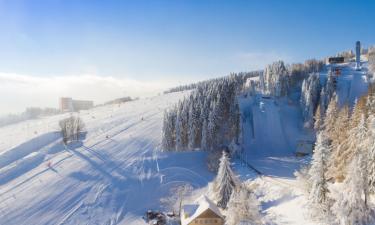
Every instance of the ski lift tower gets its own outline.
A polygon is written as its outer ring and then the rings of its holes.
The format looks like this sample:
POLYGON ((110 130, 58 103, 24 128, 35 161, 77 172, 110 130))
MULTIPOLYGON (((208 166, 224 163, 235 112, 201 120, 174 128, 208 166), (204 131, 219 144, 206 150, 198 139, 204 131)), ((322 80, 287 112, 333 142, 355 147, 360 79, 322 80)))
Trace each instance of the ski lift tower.
POLYGON ((361 52, 361 46, 360 41, 357 41, 356 44, 356 68, 355 66, 356 70, 361 70, 361 64, 360 60, 361 52))

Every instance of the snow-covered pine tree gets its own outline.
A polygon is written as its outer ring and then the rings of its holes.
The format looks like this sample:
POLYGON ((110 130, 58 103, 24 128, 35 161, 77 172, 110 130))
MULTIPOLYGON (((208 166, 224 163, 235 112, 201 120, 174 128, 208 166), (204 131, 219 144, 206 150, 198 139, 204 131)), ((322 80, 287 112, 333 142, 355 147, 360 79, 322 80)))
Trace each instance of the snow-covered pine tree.
POLYGON ((361 100, 356 102, 352 115, 350 117, 349 124, 345 130, 342 130, 340 137, 342 136, 342 142, 339 146, 339 155, 338 159, 334 162, 336 169, 335 171, 338 181, 342 181, 345 177, 347 172, 347 168, 351 161, 354 155, 357 150, 358 144, 360 141, 358 138, 363 131, 358 130, 359 127, 366 128, 362 126, 358 126, 360 122, 361 118, 364 113, 363 105, 363 101, 361 100))
POLYGON ((202 126, 201 137, 202 135, 201 146, 200 144, 201 149, 206 150, 210 149, 209 148, 208 135, 209 135, 208 130, 208 124, 209 112, 210 104, 208 99, 206 99, 203 104, 203 107, 201 115, 202 126))
MULTIPOLYGON (((322 118, 324 118, 326 109, 325 102, 325 87, 322 87, 320 92, 319 103, 319 104, 321 111, 322 118)), ((327 105, 328 107, 328 104, 327 105)))
POLYGON ((213 183, 212 192, 213 199, 216 201, 218 206, 224 209, 226 208, 229 201, 232 193, 234 189, 238 184, 239 182, 237 178, 233 172, 230 166, 230 162, 227 154, 224 150, 220 159, 220 163, 218 173, 213 183))
POLYGON ((165 149, 169 148, 169 143, 167 142, 171 139, 169 139, 170 134, 168 129, 167 126, 169 121, 168 120, 168 116, 169 116, 167 111, 165 111, 164 114, 163 119, 162 136, 162 148, 165 149))
POLYGON ((188 146, 188 142, 189 124, 189 101, 185 99, 184 100, 182 104, 182 109, 180 118, 182 119, 181 122, 182 127, 181 132, 181 137, 183 149, 186 150, 188 146))
POLYGON ((336 181, 342 182, 344 178, 345 170, 343 162, 347 161, 348 154, 347 153, 349 149, 348 144, 349 130, 348 130, 350 118, 350 110, 348 105, 344 105, 340 110, 337 117, 334 127, 333 132, 334 137, 332 141, 332 151, 330 159, 329 172, 328 171, 329 177, 334 177, 336 181))
POLYGON ((368 134, 366 146, 368 147, 368 176, 369 190, 369 194, 375 194, 375 117, 374 115, 370 115, 368 119, 368 134))
POLYGON ((322 122, 323 124, 323 119, 321 109, 321 107, 319 103, 315 112, 314 123, 314 130, 318 132, 321 130, 322 122))
POLYGON ((246 186, 241 185, 232 192, 231 197, 228 203, 227 207, 228 209, 226 213, 226 225, 238 225, 242 221, 252 221, 251 225, 261 224, 261 217, 259 212, 260 208, 260 204, 255 195, 245 187, 246 186))
POLYGON ((231 138, 237 145, 239 142, 239 138, 241 129, 240 126, 240 112, 239 105, 236 97, 235 99, 231 100, 230 108, 229 113, 229 119, 230 131, 228 132, 230 136, 230 140, 231 138))
POLYGON ((197 97, 195 101, 197 102, 196 105, 197 105, 195 108, 193 117, 193 121, 195 129, 196 129, 195 134, 194 143, 195 141, 195 147, 199 148, 201 146, 202 132, 202 125, 201 114, 201 110, 203 106, 201 100, 197 97))
POLYGON ((375 84, 371 84, 369 88, 368 97, 367 95, 366 102, 366 106, 367 116, 374 115, 375 115, 375 84))
POLYGON ((337 96, 335 95, 334 94, 332 98, 330 101, 325 114, 325 117, 323 125, 324 131, 327 135, 330 140, 332 140, 335 138, 334 135, 334 130, 336 119, 338 115, 338 109, 337 100, 337 96))
POLYGON ((277 97, 284 96, 288 93, 289 83, 289 73, 283 61, 277 61, 267 66, 262 74, 261 73, 260 81, 262 85, 262 90, 264 94, 276 96, 277 97))
POLYGON ((209 147, 207 139, 208 131, 208 121, 206 118, 204 121, 203 119, 202 130, 202 135, 201 146, 200 144, 201 149, 206 150, 208 150, 209 147))
MULTIPOLYGON (((188 97, 178 103, 176 108, 175 121, 173 136, 176 150, 180 151, 197 148, 216 151, 214 155, 220 155, 220 150, 219 146, 224 145, 228 146, 235 138, 235 142, 239 142, 237 140, 239 128, 239 113, 233 113, 239 110, 236 101, 236 96, 248 77, 260 74, 258 73, 250 73, 232 74, 228 77, 220 78, 182 87, 174 88, 175 91, 184 90, 187 88, 196 88, 188 97)), ((218 166, 218 157, 215 156, 216 162, 216 166, 218 166)), ((167 126, 163 126, 164 132, 167 126)), ((163 139, 163 146, 166 142, 163 139)))
POLYGON ((310 128, 314 125, 314 114, 316 110, 319 100, 320 86, 320 82, 318 74, 313 74, 308 77, 308 78, 303 80, 301 96, 300 103, 302 110, 302 114, 304 119, 305 125, 305 127, 310 128))
POLYGON ((217 111, 216 102, 213 102, 212 107, 209 113, 208 120, 208 130, 207 141, 209 149, 212 150, 217 147, 218 126, 218 122, 216 115, 217 111))
POLYGON ((350 129, 356 128, 361 119, 362 115, 366 113, 366 98, 364 97, 360 97, 362 98, 356 99, 353 109, 353 111, 351 116, 350 125, 350 129))
POLYGON ((363 193, 366 206, 367 206, 367 202, 369 194, 368 195, 369 190, 368 181, 368 147, 366 141, 368 137, 368 133, 367 131, 365 115, 363 113, 359 122, 357 126, 353 129, 351 129, 352 135, 351 133, 350 140, 353 144, 351 147, 354 151, 354 155, 359 155, 357 165, 360 169, 360 173, 356 175, 361 178, 361 186, 363 190, 362 191, 363 193))
POLYGON ((369 220, 370 213, 366 205, 365 201, 363 197, 363 179, 361 175, 361 165, 363 161, 363 155, 357 152, 354 157, 348 169, 348 173, 344 181, 343 190, 339 193, 335 202, 332 208, 332 211, 337 221, 341 225, 363 225, 370 221, 369 220))
POLYGON ((322 215, 328 213, 329 210, 328 187, 326 175, 327 170, 328 162, 327 162, 330 149, 329 148, 329 141, 327 136, 323 131, 318 134, 316 144, 312 158, 311 167, 309 173, 311 188, 310 193, 308 199, 310 205, 312 209, 312 216, 322 215))
POLYGON ((320 100, 322 105, 321 106, 321 107, 324 112, 326 111, 331 100, 335 94, 336 87, 335 84, 335 78, 333 73, 331 72, 333 71, 329 71, 327 80, 325 85, 321 92, 320 100))
POLYGON ((198 130, 196 118, 196 110, 194 105, 195 105, 194 101, 191 99, 189 103, 189 111, 188 116, 189 114, 188 127, 188 148, 189 150, 193 150, 197 145, 196 142, 196 138, 198 130))
MULTIPOLYGON (((349 144, 348 147, 351 151, 352 156, 353 155, 357 152, 361 152, 364 151, 363 142, 366 138, 367 132, 367 130, 364 113, 360 114, 358 122, 357 121, 356 126, 350 128, 348 142, 349 140, 349 144)), ((355 116, 353 113, 352 117, 355 116)))
POLYGON ((369 51, 368 58, 369 70, 373 73, 375 73, 375 48, 373 48, 369 51))
POLYGON ((163 124, 162 143, 162 149, 168 151, 175 150, 175 123, 176 117, 174 109, 167 111, 164 114, 163 124))
MULTIPOLYGON (((226 106, 227 106, 226 99, 226 91, 221 90, 221 91, 217 93, 215 104, 216 102, 215 107, 213 111, 213 121, 215 125, 216 133, 210 133, 213 135, 214 139, 212 147, 212 149, 216 148, 218 146, 223 143, 222 140, 228 138, 227 134, 228 130, 227 127, 226 106)), ((210 131, 213 132, 213 130, 210 131)))
POLYGON ((182 109, 182 104, 181 102, 178 106, 176 118, 175 128, 176 136, 176 151, 181 151, 183 150, 182 135, 183 126, 182 109))

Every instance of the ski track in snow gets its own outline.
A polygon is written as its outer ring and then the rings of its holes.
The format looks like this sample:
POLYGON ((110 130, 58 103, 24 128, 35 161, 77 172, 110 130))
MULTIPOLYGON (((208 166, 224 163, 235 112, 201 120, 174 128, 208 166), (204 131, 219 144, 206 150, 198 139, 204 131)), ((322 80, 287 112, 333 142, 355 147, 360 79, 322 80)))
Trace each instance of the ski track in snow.
POLYGON ((158 153, 159 147, 163 114, 165 108, 169 107, 183 97, 187 93, 174 93, 148 99, 126 103, 120 106, 116 105, 100 107, 79 113, 87 126, 87 134, 85 139, 80 142, 69 144, 66 149, 62 144, 56 126, 54 130, 49 126, 43 124, 57 123, 64 115, 39 119, 34 121, 26 121, 28 129, 38 131, 25 133, 25 124, 21 123, 2 128, 0 128, 0 134, 7 133, 7 137, 12 137, 8 141, 0 140, 0 224, 134 224, 145 224, 141 218, 147 209, 159 209, 159 198, 168 195, 171 187, 177 183, 190 183, 193 187, 200 188, 206 186, 208 181, 214 176, 206 170, 204 152, 158 153), (47 162, 51 162, 52 166, 48 167, 47 162))

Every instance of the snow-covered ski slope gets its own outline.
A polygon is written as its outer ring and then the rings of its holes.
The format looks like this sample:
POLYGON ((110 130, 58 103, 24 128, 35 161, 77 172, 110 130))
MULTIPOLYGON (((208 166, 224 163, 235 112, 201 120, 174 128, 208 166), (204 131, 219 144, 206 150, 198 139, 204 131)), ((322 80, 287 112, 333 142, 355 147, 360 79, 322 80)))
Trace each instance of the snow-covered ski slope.
MULTIPOLYGON (((310 224, 312 225, 320 223, 312 221, 307 215, 306 200, 293 173, 303 165, 309 162, 309 157, 298 158, 294 155, 298 140, 313 140, 313 134, 303 129, 302 118, 299 106, 298 98, 291 97, 293 99, 264 97, 260 95, 254 97, 240 98, 240 104, 242 112, 243 132, 244 148, 245 154, 243 158, 251 167, 245 165, 240 161, 236 161, 235 169, 241 176, 243 180, 253 178, 251 182, 261 204, 265 224, 284 224, 293 225, 310 224), (263 174, 259 177, 251 168, 252 166, 263 174)), ((337 84, 336 91, 341 105, 347 103, 353 106, 355 100, 366 93, 368 88, 367 67, 367 62, 363 62, 363 67, 361 71, 356 71, 354 63, 340 64, 341 71, 341 75, 337 76, 337 84)), ((322 85, 324 85, 327 76, 327 72, 323 71, 320 75, 322 85)))
POLYGON ((161 129, 164 109, 174 104, 186 94, 186 93, 174 93, 117 105, 104 106, 81 112, 80 116, 86 124, 87 134, 85 139, 78 143, 71 144, 65 148, 58 132, 58 120, 70 115, 61 115, 24 122, 0 128, 0 224, 23 224, 28 225, 41 224, 144 224, 141 217, 146 210, 160 208, 159 199, 167 195, 172 185, 186 182, 195 187, 204 187, 213 175, 206 170, 204 152, 162 153, 158 151, 161 138, 161 129))
MULTIPOLYGON (((132 225, 145 224, 141 217, 147 209, 160 209, 159 198, 169 195, 170 186, 182 183, 189 183, 195 187, 203 187, 214 177, 205 167, 205 152, 160 153, 161 129, 164 109, 169 107, 185 96, 188 92, 179 92, 117 105, 104 106, 81 112, 80 116, 86 124, 87 134, 84 141, 66 146, 62 145, 57 122, 70 114, 60 115, 27 121, 0 128, 0 224, 121 224, 132 225)), ((308 158, 295 158, 294 154, 298 140, 313 140, 313 134, 303 129, 298 99, 271 98, 260 96, 240 99, 242 114, 245 160, 267 176, 253 181, 258 185, 256 191, 262 203, 262 208, 267 224, 315 224, 303 217, 303 205, 305 200, 297 188, 293 173, 302 164, 308 161, 308 158)), ((366 62, 364 66, 363 71, 354 71, 354 64, 342 64, 342 73, 337 79, 337 91, 340 103, 349 102, 353 104, 356 99, 367 91, 366 62)), ((236 162, 236 171, 245 179, 256 177, 252 171, 236 162)), ((328 74, 324 72, 320 74, 323 82, 328 74)))
POLYGON ((294 159, 295 149, 299 140, 312 140, 312 134, 302 129, 302 122, 301 113, 297 102, 291 102, 286 99, 264 98, 261 96, 246 98, 240 100, 241 107, 243 110, 243 138, 244 142, 245 160, 255 167, 264 174, 285 177, 292 177, 294 170, 300 166, 299 161, 294 159), (274 166, 279 168, 275 170, 274 166))
MULTIPOLYGON (((314 141, 313 133, 303 128, 302 115, 300 110, 298 94, 293 94, 288 98, 276 98, 268 96, 259 95, 239 98, 242 112, 243 134, 245 157, 246 161, 255 164, 260 171, 271 175, 291 177, 293 172, 299 166, 299 162, 295 165, 289 158, 284 158, 294 156, 299 141, 314 141), (277 165, 283 165, 278 170, 274 170, 273 166, 274 162, 277 165)), ((337 82, 336 91, 341 105, 347 103, 353 106, 356 100, 367 92, 368 87, 367 70, 367 62, 364 62, 361 71, 355 71, 355 63, 348 63, 336 65, 341 69, 341 74, 336 77, 337 82)), ((327 78, 328 67, 320 75, 322 85, 324 85, 327 78)))
MULTIPOLYGON (((337 76, 337 87, 336 91, 339 98, 339 105, 348 104, 352 105, 355 103, 356 99, 363 95, 367 92, 368 86, 368 79, 366 75, 368 71, 367 67, 368 63, 364 62, 360 71, 355 71, 355 63, 350 63, 340 64, 339 68, 341 69, 341 74, 337 76)), ((325 79, 328 73, 321 73, 321 79, 325 79)))

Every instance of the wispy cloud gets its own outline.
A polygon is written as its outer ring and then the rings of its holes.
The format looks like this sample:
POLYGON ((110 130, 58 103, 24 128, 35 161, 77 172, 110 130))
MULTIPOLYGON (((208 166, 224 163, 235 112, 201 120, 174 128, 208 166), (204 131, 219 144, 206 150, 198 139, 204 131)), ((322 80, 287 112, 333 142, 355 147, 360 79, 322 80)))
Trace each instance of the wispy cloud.
POLYGON ((24 75, 4 73, 0 73, 0 114, 10 113, 23 111, 27 106, 52 107, 58 107, 58 98, 62 96, 69 96, 78 99, 94 100, 95 103, 101 103, 116 98, 124 96, 137 96, 142 97, 154 95, 162 91, 171 86, 176 84, 172 82, 163 82, 139 81, 130 79, 100 76, 96 75, 65 76, 45 77, 40 77, 24 75))

